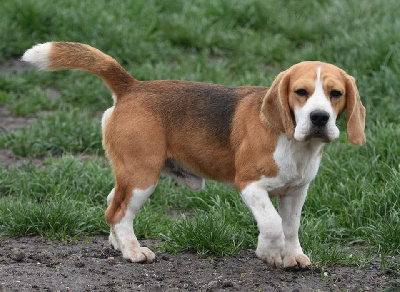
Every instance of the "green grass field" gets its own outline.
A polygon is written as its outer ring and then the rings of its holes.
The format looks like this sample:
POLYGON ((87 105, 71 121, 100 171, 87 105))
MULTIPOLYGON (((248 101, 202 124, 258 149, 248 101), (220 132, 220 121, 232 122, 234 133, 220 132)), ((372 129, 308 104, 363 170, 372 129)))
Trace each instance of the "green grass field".
MULTIPOLYGON (((231 86, 248 85, 269 86, 279 72, 302 60, 319 60, 335 64, 356 78, 361 97, 367 110, 366 145, 357 148, 347 141, 343 121, 339 122, 342 133, 338 140, 327 146, 317 178, 312 184, 303 211, 300 235, 303 248, 315 265, 367 265, 375 257, 381 257, 383 268, 391 267, 400 270, 400 131, 399 122, 400 104, 398 95, 400 91, 400 4, 397 0, 375 1, 334 1, 196 0, 81 1, 12 0, 2 2, 0 12, 0 62, 20 57, 26 49, 37 43, 58 40, 83 42, 92 45, 113 56, 136 78, 141 80, 176 79, 218 83, 231 86)), ((37 234, 51 238, 65 240, 109 232, 104 220, 105 200, 113 185, 111 172, 102 151, 99 113, 112 105, 111 94, 99 78, 84 72, 45 72, 32 69, 22 73, 0 75, 0 106, 4 106, 15 115, 38 117, 38 121, 21 130, 0 132, 0 148, 7 149, 30 160, 36 157, 43 158, 43 166, 39 167, 32 163, 17 168, 0 166, 0 233, 6 236, 37 234), (56 88, 60 93, 59 100, 50 99, 45 92, 48 87, 56 88)), ((202 255, 213 254, 231 255, 255 246, 258 232, 252 216, 242 202, 237 192, 218 183, 208 182, 206 190, 193 193, 168 178, 162 178, 156 191, 142 209, 134 223, 137 237, 165 239, 160 249, 177 252, 190 250, 202 255)))

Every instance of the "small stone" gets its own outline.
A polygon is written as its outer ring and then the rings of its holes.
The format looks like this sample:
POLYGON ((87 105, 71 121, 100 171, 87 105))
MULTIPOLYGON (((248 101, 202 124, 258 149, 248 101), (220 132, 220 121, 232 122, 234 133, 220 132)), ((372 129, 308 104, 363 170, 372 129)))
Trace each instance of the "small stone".
POLYGON ((23 260, 25 257, 25 253, 19 250, 15 250, 17 251, 13 251, 13 253, 12 257, 15 261, 19 262, 23 261, 23 260))
POLYGON ((224 281, 222 284, 222 288, 224 288, 233 287, 233 283, 230 281, 224 281))
POLYGON ((207 286, 208 289, 216 289, 218 286, 218 281, 212 281, 208 283, 207 286))
POLYGON ((396 272, 392 269, 388 269, 386 270, 385 270, 384 274, 389 275, 396 275, 396 272))
POLYGON ((167 255, 162 255, 161 259, 167 261, 171 260, 170 259, 167 255))
POLYGON ((163 281, 164 280, 164 276, 162 275, 156 275, 155 278, 157 281, 163 281))

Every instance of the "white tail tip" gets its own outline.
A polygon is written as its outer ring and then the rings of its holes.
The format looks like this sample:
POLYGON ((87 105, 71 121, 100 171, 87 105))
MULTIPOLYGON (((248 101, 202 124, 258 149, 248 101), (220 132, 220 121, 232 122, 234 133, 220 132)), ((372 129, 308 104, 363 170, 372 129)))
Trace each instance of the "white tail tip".
POLYGON ((50 64, 49 55, 51 47, 51 43, 50 42, 42 44, 38 44, 34 46, 30 49, 25 52, 21 59, 21 60, 29 63, 41 69, 48 69, 50 64))

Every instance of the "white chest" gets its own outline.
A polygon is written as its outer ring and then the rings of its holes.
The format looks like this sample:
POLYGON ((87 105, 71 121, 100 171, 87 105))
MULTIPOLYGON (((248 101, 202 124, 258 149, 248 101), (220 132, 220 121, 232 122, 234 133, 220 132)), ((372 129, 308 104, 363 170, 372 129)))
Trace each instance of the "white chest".
POLYGON ((286 139, 285 135, 280 135, 274 155, 274 159, 279 169, 278 176, 271 178, 266 178, 264 177, 261 179, 262 183, 268 192, 272 195, 281 195, 291 189, 308 184, 314 179, 317 173, 321 159, 321 150, 323 146, 323 143, 317 141, 309 142, 300 142, 293 139, 289 141, 286 139))

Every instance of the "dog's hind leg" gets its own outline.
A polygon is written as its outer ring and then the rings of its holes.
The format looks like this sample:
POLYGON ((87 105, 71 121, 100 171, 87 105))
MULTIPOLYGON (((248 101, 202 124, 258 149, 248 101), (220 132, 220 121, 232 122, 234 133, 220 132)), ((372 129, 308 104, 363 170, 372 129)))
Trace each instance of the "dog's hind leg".
POLYGON ((111 229, 109 240, 110 244, 116 249, 121 251, 124 258, 134 262, 150 262, 155 258, 155 254, 149 249, 141 246, 134 232, 133 225, 133 221, 142 206, 155 189, 162 167, 162 158, 157 168, 147 163, 143 164, 143 160, 138 162, 128 156, 123 166, 117 164, 113 161, 115 180, 115 187, 111 192, 107 198, 108 206, 105 216, 108 223, 111 229), (127 169, 126 165, 130 166, 127 169))
MULTIPOLYGON (((121 251, 124 258, 134 262, 151 262, 155 257, 155 255, 149 248, 140 246, 133 229, 133 220, 140 208, 155 189, 155 185, 153 185, 143 190, 137 189, 133 189, 131 198, 129 199, 129 203, 127 204, 125 213, 120 221, 112 226, 109 239, 110 244, 116 249, 121 251)), ((117 186, 117 192, 119 191, 117 186)))
MULTIPOLYGON (((111 228, 109 237, 108 241, 111 246, 116 250, 120 251, 120 248, 118 242, 113 233, 111 228)), ((115 188, 113 188, 107 197, 107 205, 108 207, 111 203, 114 197, 115 193, 115 188)))
POLYGON ((114 113, 107 115, 103 123, 103 143, 110 161, 112 165, 115 183, 115 187, 110 193, 107 198, 108 207, 105 216, 107 222, 111 229, 109 240, 111 245, 116 249, 121 251, 124 258, 134 262, 150 262, 155 258, 155 254, 149 249, 141 246, 134 232, 133 225, 133 221, 142 206, 155 189, 156 185, 165 162, 166 156, 165 136, 163 130, 148 114, 136 115, 139 120, 135 120, 120 116, 115 119, 118 123, 113 120, 114 113), (138 129, 143 129, 145 125, 152 128, 152 131, 138 131, 138 129))

